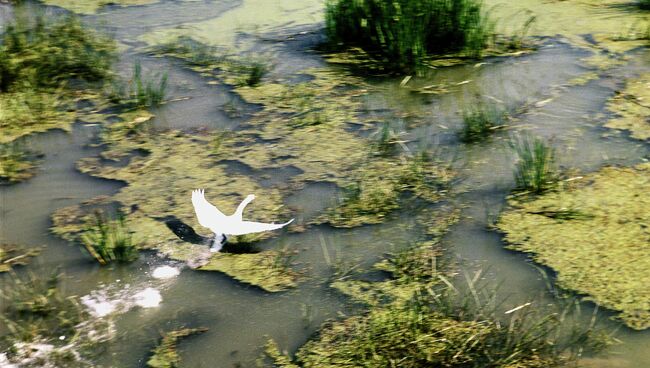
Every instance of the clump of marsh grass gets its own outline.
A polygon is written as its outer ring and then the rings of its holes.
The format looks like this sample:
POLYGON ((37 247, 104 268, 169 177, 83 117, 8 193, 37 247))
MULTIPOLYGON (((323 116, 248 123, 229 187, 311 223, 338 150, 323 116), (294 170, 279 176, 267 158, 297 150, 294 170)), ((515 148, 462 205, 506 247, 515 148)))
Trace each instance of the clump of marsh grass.
POLYGON ((484 101, 479 101, 474 107, 466 108, 463 112, 463 126, 460 135, 461 140, 466 143, 477 142, 484 140, 490 136, 496 129, 503 126, 508 116, 506 111, 495 104, 484 101))
POLYGON ((405 133, 394 128, 390 122, 384 122, 376 132, 372 135, 373 143, 376 153, 382 156, 389 156, 398 152, 400 148, 404 148, 404 142, 402 139, 405 133))
POLYGON ((132 105, 137 108, 145 108, 158 106, 164 102, 166 91, 168 84, 168 77, 167 73, 160 75, 149 75, 145 76, 142 71, 141 63, 139 61, 134 64, 132 78, 126 83, 117 79, 112 80, 107 90, 107 95, 110 100, 115 103, 120 103, 128 105, 132 105))
POLYGON ((478 0, 396 0, 329 0, 326 4, 326 32, 331 43, 360 48, 380 62, 386 70, 394 72, 410 71, 431 55, 461 52, 470 57, 479 57, 486 45, 494 27, 483 10, 482 2, 478 0))
POLYGON ((130 262, 138 258, 137 244, 133 239, 133 237, 126 225, 124 216, 119 212, 116 220, 108 219, 102 211, 95 211, 94 216, 94 220, 83 232, 80 239, 86 249, 100 264, 105 265, 112 262, 130 262))
POLYGON ((553 148, 546 142, 539 138, 533 138, 526 135, 521 137, 513 137, 509 143, 511 147, 516 153, 517 159, 514 175, 517 190, 539 193, 543 192, 551 187, 557 180, 557 175, 555 167, 555 153, 553 148))
POLYGON ((15 20, 5 27, 0 44, 0 91, 4 92, 18 88, 55 87, 72 79, 84 80, 90 82, 99 81, 109 76, 111 65, 114 59, 115 45, 112 40, 87 28, 75 16, 59 17, 47 17, 40 15, 34 15, 33 11, 17 8, 15 20))
MULTIPOLYGON (((557 367, 575 363, 582 354, 604 348, 610 341, 609 336, 596 328, 594 315, 588 326, 582 326, 572 313, 576 303, 556 309, 535 308, 535 303, 526 303, 505 312, 498 310, 494 291, 479 285, 477 276, 467 278, 467 284, 453 282, 434 272, 441 281, 430 286, 417 282, 420 287, 407 299, 382 305, 374 305, 364 314, 324 325, 316 339, 310 341, 298 350, 294 359, 280 352, 273 342, 267 345, 267 353, 279 367, 332 367, 355 366, 388 367, 392 366, 409 367, 557 367)), ((395 287, 406 289, 412 282, 405 280, 406 284, 397 283, 395 287)))
POLYGON ((247 86, 252 87, 259 85, 263 77, 267 74, 269 70, 268 66, 264 63, 260 61, 256 61, 249 64, 245 64, 241 66, 244 74, 243 84, 247 86))

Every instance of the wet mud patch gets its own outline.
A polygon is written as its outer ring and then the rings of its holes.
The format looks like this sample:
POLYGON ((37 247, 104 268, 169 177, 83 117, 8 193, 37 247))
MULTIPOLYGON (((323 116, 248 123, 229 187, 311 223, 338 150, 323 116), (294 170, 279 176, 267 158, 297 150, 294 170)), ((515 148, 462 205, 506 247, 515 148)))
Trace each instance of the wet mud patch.
POLYGON ((646 163, 632 168, 621 168, 609 167, 588 175, 568 187, 533 198, 511 198, 509 202, 510 208, 502 214, 496 226, 505 234, 505 239, 510 248, 529 253, 535 261, 545 265, 557 272, 557 282, 561 287, 586 295, 586 299, 613 310, 620 312, 619 318, 629 326, 636 329, 650 328, 650 297, 647 286, 650 282, 650 259, 647 254, 650 240, 647 192, 650 188, 650 165, 646 163))

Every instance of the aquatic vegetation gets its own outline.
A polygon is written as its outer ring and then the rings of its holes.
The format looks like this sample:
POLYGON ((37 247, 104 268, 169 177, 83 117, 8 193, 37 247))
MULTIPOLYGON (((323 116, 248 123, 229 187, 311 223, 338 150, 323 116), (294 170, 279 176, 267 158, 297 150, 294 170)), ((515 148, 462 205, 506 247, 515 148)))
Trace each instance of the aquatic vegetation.
POLYGON ((650 112, 650 74, 646 73, 635 78, 626 80, 626 87, 608 101, 607 106, 608 110, 618 115, 607 122, 605 126, 611 128, 629 131, 632 138, 646 141, 650 139, 650 124, 647 119, 650 112))
POLYGON ((0 184, 6 183, 10 184, 26 180, 33 176, 34 172, 34 165, 28 158, 26 152, 14 143, 2 144, 0 142, 0 184))
POLYGON ((650 0, 638 0, 638 6, 642 9, 646 10, 650 10, 650 0))
POLYGON ((108 85, 107 92, 108 97, 111 102, 132 105, 137 109, 151 107, 155 107, 161 104, 164 100, 168 82, 168 75, 165 73, 160 76, 143 76, 141 64, 138 60, 134 65, 132 78, 126 83, 115 79, 108 85))
POLYGON ((326 2, 326 30, 330 43, 359 47, 381 62, 387 70, 399 72, 411 70, 431 55, 455 52, 463 52, 470 57, 479 57, 486 45, 492 29, 492 24, 487 18, 480 1, 470 0, 447 1, 435 0, 401 1, 369 0, 358 1, 344 0, 334 0, 326 2))
POLYGON ((444 274, 450 271, 448 267, 436 267, 441 250, 434 240, 431 244, 421 244, 380 263, 378 267, 392 273, 394 278, 385 281, 371 282, 356 281, 336 282, 334 287, 369 305, 367 312, 343 320, 325 323, 316 337, 309 341, 297 351, 294 359, 281 351, 272 339, 266 346, 266 353, 276 367, 384 367, 388 366, 425 367, 435 366, 456 367, 557 367, 573 363, 586 351, 599 351, 609 343, 608 335, 594 327, 594 319, 587 327, 580 327, 577 319, 569 318, 571 303, 560 309, 542 309, 527 303, 502 313, 498 310, 494 291, 479 282, 480 272, 472 276, 466 275, 466 284, 450 281, 444 274))
POLYGON ((110 76, 110 69, 114 56, 115 46, 113 40, 101 35, 85 26, 74 16, 64 17, 36 15, 34 11, 17 7, 15 19, 6 25, 0 41, 0 127, 2 131, 0 143, 9 142, 23 135, 55 128, 68 129, 74 120, 72 102, 80 93, 78 86, 85 86, 102 80, 110 76))
POLYGON ((40 278, 31 273, 24 276, 13 275, 9 281, 4 283, 1 295, 3 308, 0 319, 8 332, 0 343, 10 362, 26 367, 60 366, 73 367, 89 367, 93 365, 87 360, 96 352, 97 346, 111 337, 111 329, 108 321, 93 319, 80 305, 76 297, 64 297, 58 285, 61 275, 56 273, 46 278, 40 278))
POLYGON ((105 265, 112 262, 130 262, 138 258, 138 244, 133 240, 133 236, 127 228, 124 215, 119 213, 117 219, 113 220, 107 218, 105 214, 99 211, 95 211, 94 222, 88 225, 80 235, 80 239, 82 243, 91 256, 95 258, 100 264, 105 265))
POLYGON ((73 78, 88 81, 99 81, 108 77, 114 56, 115 46, 112 40, 86 27, 75 16, 61 17, 49 17, 35 15, 31 12, 17 11, 16 19, 5 27, 0 48, 0 91, 4 92, 25 86, 36 88, 41 87, 56 87, 73 78))
POLYGON ((18 246, 9 244, 0 244, 0 273, 7 272, 11 270, 13 266, 20 265, 24 265, 28 263, 31 257, 37 256, 40 252, 40 249, 37 248, 33 249, 25 250, 18 246))
POLYGON ((463 111, 463 127, 460 133, 460 137, 462 141, 468 143, 482 141, 491 135, 495 130, 504 125, 507 119, 507 112, 495 104, 484 101, 479 101, 475 106, 468 108, 463 111))
POLYGON ((103 7, 107 5, 112 5, 127 6, 153 4, 160 0, 86 0, 82 1, 74 0, 40 0, 43 4, 56 6, 67 9, 78 14, 93 14, 100 10, 103 7))
POLYGON ((646 250, 649 239, 646 228, 649 221, 647 192, 650 187, 650 165, 643 164, 632 168, 622 168, 608 167, 572 183, 566 188, 544 194, 533 199, 509 199, 510 208, 503 213, 496 226, 505 234, 505 239, 512 249, 530 253, 535 261, 551 268, 557 273, 557 282, 562 288, 586 295, 586 299, 605 307, 620 312, 619 318, 631 328, 644 329, 650 327, 650 307, 647 302, 650 297, 647 285, 650 280, 650 259, 646 250), (564 213, 571 216, 557 216, 564 213))
POLYGON ((9 143, 21 136, 34 132, 39 132, 55 128, 60 128, 68 130, 74 121, 74 114, 69 111, 70 100, 57 91, 38 91, 31 89, 24 89, 19 91, 0 93, 0 143, 9 143))
POLYGON ((147 361, 147 366, 153 368, 171 368, 178 367, 180 363, 180 358, 178 354, 176 346, 179 340, 188 336, 202 333, 207 331, 207 328, 184 328, 165 333, 159 345, 153 350, 153 354, 147 361))
POLYGON ((539 138, 526 136, 512 138, 510 144, 517 156, 517 160, 514 175, 517 190, 528 191, 535 193, 541 193, 550 188, 557 180, 557 176, 555 166, 555 156, 554 149, 547 143, 539 138))
POLYGON ((292 259, 295 254, 291 251, 276 251, 272 250, 258 253, 245 253, 241 254, 225 253, 216 253, 212 256, 207 264, 200 267, 199 270, 214 271, 222 272, 230 276, 239 281, 258 286, 267 291, 272 292, 282 291, 296 286, 300 276, 291 266, 293 265, 292 259))
POLYGON ((268 67, 263 62, 254 62, 249 65, 243 65, 244 72, 248 75, 243 81, 245 85, 252 87, 259 85, 264 75, 268 73, 268 67))

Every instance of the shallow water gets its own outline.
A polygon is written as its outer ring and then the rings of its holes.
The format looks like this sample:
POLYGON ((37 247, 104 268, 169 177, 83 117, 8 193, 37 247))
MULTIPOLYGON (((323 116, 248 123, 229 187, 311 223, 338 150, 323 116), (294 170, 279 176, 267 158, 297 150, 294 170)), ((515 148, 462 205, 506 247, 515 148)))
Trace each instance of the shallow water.
MULTIPOLYGON (((102 296, 96 300, 124 310, 116 318, 117 338, 98 359, 105 366, 145 366, 146 358, 162 332, 183 326, 208 327, 210 331, 181 343, 184 366, 193 367, 254 366, 268 335, 291 352, 305 342, 325 320, 354 312, 354 306, 327 285, 338 261, 343 260, 350 266, 368 267, 389 252, 396 251, 418 236, 412 227, 413 217, 406 211, 395 214, 386 224, 339 231, 326 226, 314 226, 302 233, 285 233, 258 246, 263 249, 297 249, 296 261, 307 277, 296 289, 272 295, 218 273, 198 272, 146 252, 135 264, 100 269, 76 246, 72 246, 48 233, 52 211, 100 195, 117 193, 124 183, 96 179, 76 172, 73 164, 81 158, 95 156, 102 149, 87 147, 96 137, 99 127, 77 124, 69 135, 57 130, 24 138, 26 146, 44 154, 38 175, 25 183, 0 188, 0 242, 19 243, 34 247, 47 244, 42 256, 29 268, 48 270, 61 265, 66 274, 64 285, 67 294, 102 296), (161 279, 154 277, 154 270, 165 265, 180 269, 179 275, 161 279), (138 307, 136 295, 145 291, 149 298, 138 307)), ((396 122, 406 130, 411 147, 426 144, 440 146, 441 151, 458 156, 457 165, 463 179, 455 188, 465 216, 444 239, 445 245, 471 271, 484 267, 488 278, 502 283, 507 305, 516 305, 532 297, 547 296, 545 281, 525 255, 505 250, 500 236, 485 227, 503 206, 512 184, 512 155, 505 142, 512 131, 529 131, 552 140, 560 153, 558 162, 564 167, 592 171, 606 164, 632 164, 648 156, 648 147, 600 128, 605 120, 604 102, 614 94, 619 79, 647 69, 648 54, 636 56, 640 61, 615 70, 583 86, 569 86, 568 81, 590 70, 579 62, 587 54, 556 41, 548 41, 534 54, 517 57, 488 59, 486 64, 443 68, 409 82, 408 88, 445 82, 451 92, 443 95, 419 95, 399 86, 401 80, 389 79, 369 81, 379 90, 364 102, 380 118, 406 112, 416 117, 396 122), (455 133, 461 126, 460 108, 477 93, 489 96, 513 111, 515 129, 500 132, 486 143, 468 146, 459 143, 455 133)), ((215 27, 232 26, 232 22, 218 19, 250 3, 239 1, 201 1, 186 3, 167 1, 154 5, 112 9, 85 19, 111 31, 126 48, 117 69, 124 78, 129 78, 134 60, 141 60, 145 73, 169 73, 169 98, 175 100, 153 111, 157 115, 151 125, 156 129, 184 129, 237 130, 258 107, 246 104, 225 86, 208 84, 209 80, 183 67, 180 62, 143 54, 142 36, 158 30, 191 26, 195 22, 214 21, 215 27), (233 119, 224 110, 233 105, 243 114, 233 119)), ((247 48, 273 54, 273 75, 299 81, 299 70, 325 64, 316 54, 304 51, 319 40, 322 34, 297 34, 292 40, 282 41, 290 33, 314 28, 313 22, 272 25, 252 35, 244 31, 235 39, 245 39, 247 48)), ((334 202, 339 188, 328 183, 310 183, 285 200, 297 219, 311 219, 334 202)), ((635 332, 621 327, 618 337, 625 343, 613 348, 613 359, 628 368, 650 361, 650 332, 635 332)), ((254 170, 235 161, 227 164, 228 170, 256 178, 264 186, 285 186, 300 170, 254 170)), ((608 320, 610 313, 600 312, 599 317, 608 328, 619 325, 608 320)), ((215 37, 215 42, 231 39, 236 30, 224 29, 225 36, 215 37)))

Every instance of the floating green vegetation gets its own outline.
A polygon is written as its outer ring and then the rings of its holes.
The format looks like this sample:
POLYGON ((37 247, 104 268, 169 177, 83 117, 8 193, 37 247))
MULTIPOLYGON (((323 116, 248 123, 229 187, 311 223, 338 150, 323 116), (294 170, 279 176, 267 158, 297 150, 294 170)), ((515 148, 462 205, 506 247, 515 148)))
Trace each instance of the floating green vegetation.
POLYGON ((517 190, 541 193, 553 186, 557 180, 557 175, 555 167, 555 158, 554 149, 547 143, 540 138, 527 136, 513 137, 510 144, 517 156, 517 160, 514 175, 517 190))
POLYGON ((80 240, 90 255, 103 265, 114 262, 119 262, 124 263, 133 261, 138 258, 138 245, 134 240, 132 235, 125 222, 125 218, 122 213, 118 213, 117 219, 109 219, 102 211, 95 211, 94 221, 86 227, 80 236, 80 240))
POLYGON ((357 177, 352 179, 351 183, 344 187, 343 193, 337 206, 331 209, 327 213, 315 220, 315 222, 326 222, 335 227, 353 227, 365 224, 375 224, 383 222, 388 214, 400 207, 400 195, 405 192, 409 192, 415 197, 432 202, 439 200, 445 194, 453 174, 450 169, 427 152, 423 151, 414 156, 404 156, 388 160, 369 160, 363 164, 363 169, 356 172, 357 177))
POLYGON ((103 6, 112 5, 127 6, 152 4, 161 1, 159 0, 85 0, 81 1, 77 0, 39 0, 47 5, 52 5, 67 9, 78 14, 93 14, 100 10, 103 6))
POLYGON ((24 250, 20 247, 15 245, 7 244, 0 244, 0 273, 7 272, 11 270, 13 266, 20 265, 24 265, 28 263, 31 257, 37 256, 40 252, 40 249, 36 249, 24 250))
POLYGON ((643 164, 633 168, 606 168, 585 177, 572 187, 554 192, 549 192, 532 200, 512 198, 509 202, 511 207, 500 218, 497 227, 506 234, 505 239, 513 249, 532 253, 534 260, 551 268, 558 273, 558 283, 561 287, 587 295, 587 299, 613 310, 620 311, 620 318, 629 326, 636 329, 650 328, 650 292, 647 287, 650 282, 650 258, 647 251, 650 238, 646 229, 650 223, 647 192, 650 188, 650 164, 643 164))
POLYGON ((222 253, 212 256, 207 264, 199 268, 200 270, 217 271, 225 273, 242 282, 258 286, 269 292, 277 292, 296 286, 300 276, 297 272, 293 270, 293 253, 288 251, 278 251, 272 250, 258 253, 248 253, 242 254, 222 253))
POLYGON ((499 128, 503 127, 508 117, 507 112, 495 104, 485 101, 479 101, 476 105, 466 109, 463 112, 463 127, 460 133, 461 140, 467 143, 483 141, 499 128))
POLYGON ((34 165, 28 158, 26 152, 14 143, 2 144, 0 142, 0 184, 7 183, 11 184, 26 180, 33 176, 34 172, 34 165))
POLYGON ((1 296, 3 308, 0 319, 8 333, 3 336, 0 343, 10 363, 16 363, 22 366, 31 367, 44 366, 87 367, 93 366, 88 361, 100 343, 110 338, 111 332, 109 322, 91 317, 79 304, 76 297, 64 297, 58 285, 62 275, 56 273, 47 278, 40 278, 32 274, 20 277, 14 274, 3 285, 1 296))
POLYGON ((632 137, 641 140, 650 140, 650 122, 647 117, 650 116, 650 73, 645 73, 636 78, 627 80, 626 87, 608 101, 607 106, 608 110, 618 115, 607 122, 605 126, 611 128, 629 131, 632 137))
POLYGON ((184 328, 165 333, 160 343, 153 351, 153 355, 147 360, 147 366, 153 368, 172 368, 180 366, 180 357, 177 351, 177 346, 178 340, 188 336, 202 333, 207 331, 207 328, 184 328))
POLYGON ((474 0, 460 0, 451 2, 442 0, 393 1, 375 0, 354 1, 350 0, 334 0, 326 2, 326 30, 330 43, 359 47, 383 64, 386 70, 399 72, 411 70, 431 55, 462 51, 472 57, 480 56, 490 36, 493 26, 484 13, 481 2, 474 0))
POLYGON ((101 81, 109 76, 115 48, 114 41, 87 28, 74 16, 62 17, 34 15, 34 11, 18 7, 14 20, 5 26, 0 43, 0 131, 0 143, 9 142, 23 135, 55 128, 68 129, 74 120, 72 104, 74 97, 81 91, 64 88, 72 80, 78 85, 82 81, 89 83, 101 81))

